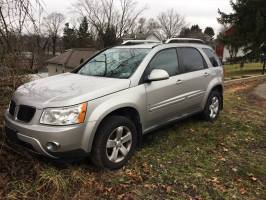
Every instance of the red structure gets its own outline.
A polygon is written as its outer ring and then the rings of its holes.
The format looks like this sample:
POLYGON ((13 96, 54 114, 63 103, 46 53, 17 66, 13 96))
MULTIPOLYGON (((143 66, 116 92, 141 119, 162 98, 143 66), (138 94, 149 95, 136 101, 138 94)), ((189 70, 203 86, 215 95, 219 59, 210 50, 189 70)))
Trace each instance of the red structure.
MULTIPOLYGON (((220 43, 221 44, 217 44, 215 49, 216 53, 220 59, 221 60, 223 60, 224 50, 225 47, 224 44, 220 43)), ((235 32, 235 28, 236 27, 232 26, 231 27, 227 29, 224 33, 225 36, 229 36, 233 34, 235 32)))

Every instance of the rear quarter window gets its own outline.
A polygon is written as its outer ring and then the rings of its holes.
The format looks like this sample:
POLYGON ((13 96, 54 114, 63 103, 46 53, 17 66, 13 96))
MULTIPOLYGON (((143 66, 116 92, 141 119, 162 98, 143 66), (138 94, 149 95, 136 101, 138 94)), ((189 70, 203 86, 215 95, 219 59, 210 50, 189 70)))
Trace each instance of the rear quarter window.
POLYGON ((212 49, 204 48, 203 49, 204 53, 206 54, 210 61, 213 67, 215 67, 222 66, 222 65, 218 57, 212 49))

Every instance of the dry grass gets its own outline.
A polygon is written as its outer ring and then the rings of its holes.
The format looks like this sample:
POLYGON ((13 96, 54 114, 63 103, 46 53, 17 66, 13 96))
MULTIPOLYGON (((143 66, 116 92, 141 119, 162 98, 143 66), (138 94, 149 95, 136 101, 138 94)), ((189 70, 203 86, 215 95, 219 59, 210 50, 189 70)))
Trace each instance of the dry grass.
POLYGON ((238 64, 224 65, 225 73, 225 77, 229 78, 230 77, 232 78, 241 76, 246 75, 258 75, 262 74, 262 70, 263 64, 261 63, 245 63, 244 67, 241 70, 240 65, 241 64, 238 64))
MULTIPOLYGON (((225 108, 218 120, 214 123, 203 122, 197 119, 191 118, 161 129, 144 137, 142 147, 130 161, 128 165, 122 169, 114 172, 106 171, 99 171, 92 166, 88 160, 71 163, 56 162, 40 157, 33 156, 19 149, 15 151, 9 148, 5 144, 0 146, 0 199, 121 199, 253 199, 266 199, 266 172, 265 168, 266 158, 266 118, 266 102, 256 98, 249 93, 256 84, 248 85, 239 85, 227 89, 225 95, 225 108)), ((6 107, 9 98, 3 98, 1 103, 6 107)), ((0 138, 2 144, 4 138, 0 138)))

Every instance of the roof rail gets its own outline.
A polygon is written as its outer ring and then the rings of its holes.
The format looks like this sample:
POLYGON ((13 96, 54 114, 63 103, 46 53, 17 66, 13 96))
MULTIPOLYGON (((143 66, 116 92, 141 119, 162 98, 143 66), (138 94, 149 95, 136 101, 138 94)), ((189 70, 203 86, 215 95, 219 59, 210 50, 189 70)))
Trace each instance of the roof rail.
POLYGON ((143 44, 147 44, 158 43, 156 44, 163 43, 161 41, 151 40, 127 40, 123 42, 122 45, 132 45, 143 44))
POLYGON ((194 38, 171 38, 167 40, 166 41, 165 43, 167 44, 172 43, 192 43, 205 44, 205 42, 203 40, 194 38))

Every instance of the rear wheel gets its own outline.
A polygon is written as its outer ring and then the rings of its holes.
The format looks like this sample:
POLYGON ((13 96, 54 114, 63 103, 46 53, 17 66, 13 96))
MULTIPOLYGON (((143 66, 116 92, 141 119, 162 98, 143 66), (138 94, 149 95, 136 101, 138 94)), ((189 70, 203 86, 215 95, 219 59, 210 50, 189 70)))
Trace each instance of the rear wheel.
POLYGON ((219 94, 221 93, 215 90, 213 91, 212 91, 208 98, 208 99, 203 112, 202 111, 202 116, 205 120, 209 121, 213 121, 216 120, 220 112, 222 103, 222 94, 219 94))
POLYGON ((135 126, 133 122, 127 118, 122 116, 110 116, 102 122, 101 126, 98 131, 93 145, 92 153, 91 158, 92 156, 92 161, 96 166, 101 168, 118 169, 124 166, 133 154, 136 148, 137 142, 137 131, 135 126))

